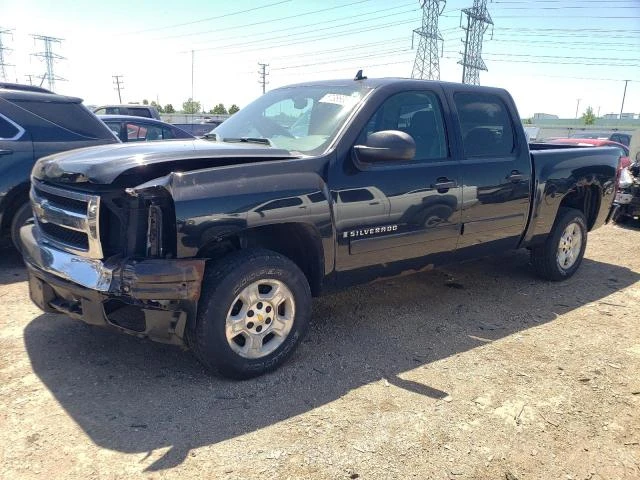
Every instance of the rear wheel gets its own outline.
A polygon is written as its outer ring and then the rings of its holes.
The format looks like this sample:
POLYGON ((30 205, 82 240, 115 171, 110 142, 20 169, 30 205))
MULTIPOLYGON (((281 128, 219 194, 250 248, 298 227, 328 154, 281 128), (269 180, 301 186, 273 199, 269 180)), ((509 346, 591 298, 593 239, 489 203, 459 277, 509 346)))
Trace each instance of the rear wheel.
POLYGON ((16 212, 12 220, 11 225, 11 234, 12 242, 16 249, 20 252, 22 252, 22 246, 20 238, 20 228, 26 224, 33 216, 31 206, 29 202, 28 202, 21 205, 16 212))
POLYGON ((290 356, 308 329, 311 312, 311 293, 306 277, 296 265, 284 256, 267 250, 248 250, 234 253, 220 261, 208 266, 203 285, 196 323, 188 329, 188 343, 200 361, 208 368, 227 377, 241 379, 257 376, 277 368, 290 356))
POLYGON ((559 281, 570 277, 578 270, 583 258, 587 241, 587 230, 585 217, 579 210, 563 207, 559 211, 552 230, 544 244, 531 249, 531 261, 537 274, 546 280, 559 281))

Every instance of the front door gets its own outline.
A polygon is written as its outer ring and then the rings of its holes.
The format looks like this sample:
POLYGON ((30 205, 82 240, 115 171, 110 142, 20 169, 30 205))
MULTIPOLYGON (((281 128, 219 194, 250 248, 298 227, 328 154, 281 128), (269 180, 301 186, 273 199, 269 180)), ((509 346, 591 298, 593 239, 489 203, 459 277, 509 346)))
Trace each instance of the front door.
MULTIPOLYGON (((394 94, 383 100, 362 131, 355 144, 366 144, 367 138, 372 133, 385 130, 401 130, 412 136, 416 144, 416 154, 413 160, 396 160, 366 164, 357 159, 353 152, 331 169, 330 184, 334 201, 337 236, 336 269, 344 282, 349 272, 354 273, 361 267, 368 267, 363 276, 385 274, 373 266, 378 265, 383 270, 393 270, 394 265, 406 261, 416 268, 423 263, 433 263, 435 256, 444 253, 449 254, 455 250, 460 228, 462 196, 458 161, 454 160, 449 149, 443 111, 443 102, 439 93, 432 90, 418 90, 394 94)), ((344 283, 363 281, 367 278, 356 278, 344 283)))

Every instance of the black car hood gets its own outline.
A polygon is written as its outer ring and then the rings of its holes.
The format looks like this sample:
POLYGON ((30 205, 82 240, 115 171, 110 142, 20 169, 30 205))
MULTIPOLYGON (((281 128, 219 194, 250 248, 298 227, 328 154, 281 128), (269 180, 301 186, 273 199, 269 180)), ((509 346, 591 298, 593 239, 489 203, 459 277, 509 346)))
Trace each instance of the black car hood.
POLYGON ((35 165, 32 172, 33 177, 40 180, 63 183, 78 183, 111 184, 124 177, 131 178, 126 183, 133 185, 173 172, 187 171, 219 166, 259 161, 298 158, 286 150, 260 145, 245 143, 219 143, 202 140, 193 141, 170 141, 107 145, 85 148, 59 153, 42 158, 35 165))

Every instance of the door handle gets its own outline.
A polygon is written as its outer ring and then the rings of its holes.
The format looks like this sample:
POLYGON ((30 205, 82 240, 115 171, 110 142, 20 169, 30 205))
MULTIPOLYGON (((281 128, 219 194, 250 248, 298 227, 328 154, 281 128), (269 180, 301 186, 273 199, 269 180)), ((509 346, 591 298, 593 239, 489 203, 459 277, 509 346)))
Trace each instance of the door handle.
POLYGON ((368 204, 370 205, 378 205, 381 203, 378 201, 373 201, 368 204))
POLYGON ((524 175, 522 174, 517 170, 513 170, 510 175, 507 176, 506 179, 514 183, 524 179, 524 175))
POLYGON ((0 155, 5 155, 12 154, 13 152, 13 150, 9 149, 0 149, 0 155))
POLYGON ((431 185, 431 189, 432 188, 436 189, 439 193, 443 193, 452 188, 455 188, 458 184, 454 181, 452 181, 445 177, 441 177, 436 180, 437 183, 431 185))

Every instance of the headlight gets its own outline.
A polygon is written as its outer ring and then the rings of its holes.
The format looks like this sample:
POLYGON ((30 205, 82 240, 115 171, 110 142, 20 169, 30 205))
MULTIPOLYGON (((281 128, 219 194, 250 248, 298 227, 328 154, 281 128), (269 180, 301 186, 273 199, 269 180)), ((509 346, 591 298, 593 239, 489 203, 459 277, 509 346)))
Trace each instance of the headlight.
POLYGON ((148 210, 147 233, 147 255, 151 257, 161 257, 163 254, 163 243, 162 241, 163 233, 162 210, 159 206, 151 204, 148 210))

